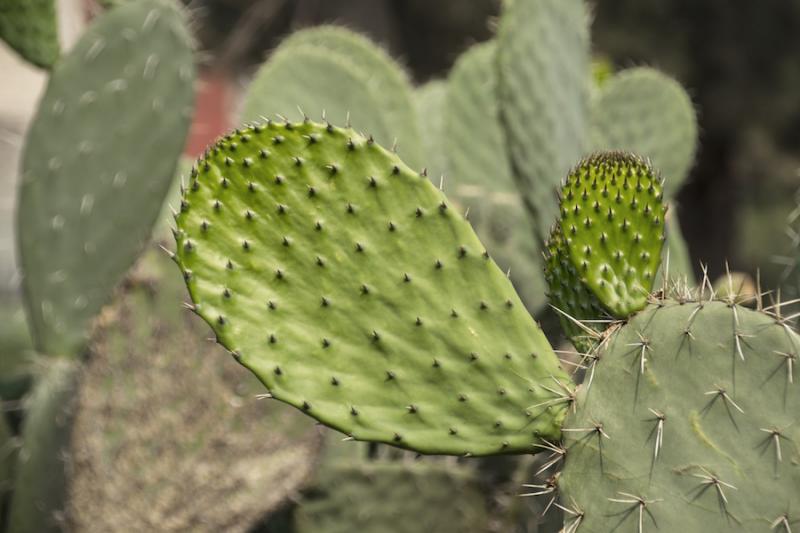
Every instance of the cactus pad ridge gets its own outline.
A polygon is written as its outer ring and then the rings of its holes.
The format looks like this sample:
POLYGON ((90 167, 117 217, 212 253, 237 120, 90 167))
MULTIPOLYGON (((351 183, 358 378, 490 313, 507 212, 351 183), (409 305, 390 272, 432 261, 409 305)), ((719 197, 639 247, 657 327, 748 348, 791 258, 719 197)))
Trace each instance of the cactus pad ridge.
POLYGON ((800 337, 778 317, 741 307, 732 301, 665 300, 656 300, 613 333, 600 348, 591 386, 583 385, 578 390, 575 412, 568 415, 564 428, 566 460, 558 481, 561 503, 568 511, 565 524, 582 532, 633 531, 680 531, 691 533, 710 531, 786 531, 798 521, 797 496, 800 492, 800 428, 796 425, 800 402, 800 392, 793 363, 800 353, 800 337))
POLYGON ((637 156, 621 152, 606 152, 590 156, 577 165, 569 174, 561 191, 559 231, 561 237, 553 244, 567 254, 575 273, 613 318, 623 318, 644 307, 659 267, 664 239, 664 217, 666 212, 661 179, 648 163, 637 156))
POLYGON ((568 379, 543 334, 525 310, 504 273, 491 260, 469 225, 425 177, 407 167, 398 157, 353 130, 307 122, 253 124, 224 137, 200 161, 184 194, 176 235, 176 259, 185 277, 196 312, 212 326, 219 341, 266 385, 272 395, 358 440, 383 442, 425 453, 476 455, 531 452, 538 441, 558 438, 560 423, 570 399, 568 379))
POLYGON ((17 218, 20 260, 28 314, 37 350, 54 355, 74 355, 85 344, 88 325, 137 256, 149 235, 171 182, 191 118, 194 72, 192 44, 183 10, 168 0, 141 0, 112 9, 96 19, 71 51, 56 64, 27 137, 22 163, 17 218))

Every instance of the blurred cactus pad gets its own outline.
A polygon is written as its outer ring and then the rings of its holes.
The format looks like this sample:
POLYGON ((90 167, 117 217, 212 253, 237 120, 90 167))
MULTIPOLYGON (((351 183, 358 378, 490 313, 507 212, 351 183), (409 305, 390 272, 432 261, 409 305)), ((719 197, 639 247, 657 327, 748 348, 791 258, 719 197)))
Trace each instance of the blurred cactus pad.
POLYGON ((42 353, 59 356, 74 356, 85 343, 89 325, 146 243, 176 169, 192 113, 194 70, 192 45, 183 10, 168 0, 144 0, 125 4, 100 16, 54 69, 26 139, 22 162, 17 214, 20 261, 29 320, 36 348, 42 353), (124 116, 122 123, 109 125, 110 117, 124 116))

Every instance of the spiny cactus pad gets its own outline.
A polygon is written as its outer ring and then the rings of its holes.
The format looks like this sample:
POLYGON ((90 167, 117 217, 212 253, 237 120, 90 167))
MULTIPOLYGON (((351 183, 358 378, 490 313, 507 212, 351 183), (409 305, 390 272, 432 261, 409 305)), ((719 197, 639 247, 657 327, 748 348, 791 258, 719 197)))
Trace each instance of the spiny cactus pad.
POLYGON ((500 109, 513 168, 526 204, 535 217, 537 231, 541 242, 546 239, 549 228, 559 213, 555 195, 559 182, 574 163, 583 155, 588 142, 590 70, 589 33, 589 12, 584 0, 516 0, 506 4, 498 33, 498 56, 500 109))
POLYGON ((747 532, 792 531, 800 520, 797 496, 800 492, 800 428, 796 422, 800 406, 800 385, 797 381, 797 359, 800 354, 800 337, 783 323, 763 313, 724 302, 694 302, 667 300, 652 304, 611 336, 596 365, 590 388, 582 386, 577 397, 577 412, 569 415, 564 427, 566 462, 558 484, 568 530, 588 533, 677 531, 695 533, 714 531, 747 532))
POLYGON ((172 180, 191 117, 194 72, 191 43, 183 11, 170 0, 140 0, 115 8, 98 18, 72 50, 55 68, 27 138, 23 159, 17 226, 27 308, 37 350, 54 355, 73 355, 85 342, 87 325, 110 296, 110 292, 134 260, 146 240, 172 180))
POLYGON ((324 468, 317 487, 299 506, 296 518, 297 533, 347 533, 353 531, 407 533, 422 531, 481 533, 489 530, 489 520, 480 486, 474 472, 456 465, 437 462, 418 462, 363 461, 337 464, 324 468))
POLYGON ((533 228, 533 222, 524 205, 512 173, 511 164, 506 155, 505 141, 500 120, 497 96, 496 43, 491 41, 472 48, 457 61, 448 79, 444 139, 449 170, 446 186, 449 195, 469 210, 469 220, 492 256, 501 268, 508 270, 516 289, 529 309, 536 310, 545 303, 540 249, 533 228))
MULTIPOLYGON (((666 207, 663 202, 662 182, 648 163, 633 155, 619 152, 608 152, 591 156, 579 163, 568 176, 561 193, 561 219, 559 225, 562 247, 581 280, 613 317, 623 318, 644 307, 660 263, 664 238, 664 218, 666 207)), ((563 283, 555 276, 556 283, 563 283)))
POLYGON ((220 140, 200 163, 185 193, 178 222, 176 259, 184 273, 197 313, 207 320, 223 344, 268 387, 272 395, 356 439, 384 442, 426 453, 482 455, 533 451, 541 438, 557 438, 569 384, 541 330, 529 316, 504 273, 491 260, 465 220, 427 178, 408 168, 398 157, 354 131, 307 122, 257 125, 242 129, 220 140))
POLYGON ((0 4, 0 37, 28 61, 40 67, 49 68, 55 63, 59 55, 59 48, 55 0, 3 0, 0 4))
POLYGON ((665 192, 668 198, 676 193, 685 180, 695 154, 698 132, 696 115, 690 97, 677 81, 651 68, 633 68, 618 73, 605 83, 593 99, 591 109, 591 143, 594 150, 623 150, 633 152, 649 159, 665 178, 665 192))
POLYGON ((396 140, 405 160, 414 166, 423 166, 423 160, 417 116, 414 111, 410 81, 400 66, 376 44, 363 36, 341 27, 331 26, 320 26, 296 32, 282 42, 272 58, 261 68, 249 90, 244 107, 243 120, 256 120, 263 116, 275 119, 275 112, 289 118, 303 119, 297 107, 310 116, 316 116, 325 111, 329 120, 343 123, 349 114, 354 128, 374 136, 378 142, 391 146, 396 140))

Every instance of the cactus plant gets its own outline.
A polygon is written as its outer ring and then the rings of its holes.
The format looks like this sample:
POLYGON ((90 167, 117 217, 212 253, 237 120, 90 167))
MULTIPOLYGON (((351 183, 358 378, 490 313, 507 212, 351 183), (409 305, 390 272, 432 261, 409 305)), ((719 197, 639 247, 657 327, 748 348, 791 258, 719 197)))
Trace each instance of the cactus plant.
POLYGON ((271 396, 290 404, 354 439, 382 442, 424 453, 483 455, 551 450, 550 467, 565 461, 565 468, 539 491, 548 495, 560 491, 566 529, 605 531, 630 519, 641 530, 653 517, 655 501, 690 510, 662 514, 656 522, 691 531, 703 529, 710 519, 744 532, 758 523, 793 524, 790 496, 798 487, 797 436, 788 419, 800 404, 792 382, 800 338, 784 321, 740 307, 735 299, 725 302, 693 301, 685 293, 670 301, 650 294, 660 262, 666 210, 662 180, 643 158, 616 151, 585 158, 567 177, 561 193, 561 216, 551 235, 548 277, 554 297, 572 305, 583 296, 612 322, 596 331, 584 360, 592 374, 577 396, 540 332, 467 225, 429 181, 357 131, 307 121, 249 125, 220 139, 197 164, 177 215, 175 258, 189 287, 193 310, 209 323, 221 343, 268 387, 271 396), (734 475, 752 485, 745 496, 764 494, 758 502, 727 495, 734 475), (606 442, 612 428, 623 442, 610 449, 606 442), (763 471, 769 450, 775 458, 773 473, 763 471), (685 443, 665 452, 664 438, 685 443), (737 426, 749 444, 737 449, 737 426), (764 387, 780 374, 782 387, 764 387), (566 408, 576 409, 560 427, 566 408), (763 451, 754 451, 761 433, 763 451), (648 408, 654 418, 642 421, 648 408))
POLYGON ((66 57, 57 63, 26 140, 18 205, 18 239, 26 305, 36 347, 42 353, 69 356, 75 354, 85 342, 88 325, 136 257, 149 234, 173 175, 189 124, 193 92, 192 46, 182 10, 167 0, 144 0, 128 3, 99 17, 66 57), (109 118, 126 112, 125 124, 109 125, 109 118), (108 215, 114 214, 114 228, 109 228, 108 215))
POLYGON ((543 438, 557 438, 562 409, 558 399, 568 377, 506 278, 489 257, 467 223, 425 177, 407 167, 399 158, 352 130, 306 122, 253 124, 221 139, 199 163, 184 196, 178 223, 176 259, 186 277, 195 311, 213 327, 219 340, 269 388, 271 394, 355 438, 389 443, 423 452, 479 455, 526 451, 543 438))
POLYGON ((35 65, 44 68, 50 68, 55 63, 59 56, 59 47, 55 0, 4 0, 0 6, 0 37, 26 60, 35 65))

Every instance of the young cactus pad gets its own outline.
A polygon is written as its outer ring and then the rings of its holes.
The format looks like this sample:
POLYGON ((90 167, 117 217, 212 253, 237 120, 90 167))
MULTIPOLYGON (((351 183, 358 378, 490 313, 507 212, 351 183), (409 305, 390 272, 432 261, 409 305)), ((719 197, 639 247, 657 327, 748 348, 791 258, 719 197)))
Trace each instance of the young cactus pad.
POLYGON ((663 300, 650 305, 610 337, 593 370, 593 379, 578 390, 576 412, 569 415, 564 427, 566 462, 558 483, 568 531, 585 533, 678 531, 686 533, 718 532, 792 531, 800 519, 800 428, 797 423, 800 401, 796 362, 800 351, 800 337, 776 317, 735 305, 732 301, 698 302, 663 300))
MULTIPOLYGON (((555 255, 557 262, 567 261, 574 272, 613 318, 624 318, 645 306, 658 269, 664 240, 664 215, 667 207, 663 204, 662 182, 653 169, 643 160, 633 155, 620 152, 609 152, 591 156, 582 161, 568 176, 561 192, 561 218, 548 246, 550 256, 555 255)), ((548 279, 553 293, 562 290, 576 291, 575 287, 563 287, 564 283, 574 284, 573 276, 567 277, 549 274, 548 279)))
POLYGON ((470 227, 425 176, 408 168, 398 157, 353 130, 308 122, 254 125, 221 138, 199 163, 185 192, 178 220, 176 260, 183 272, 197 313, 213 327, 219 341, 267 386, 272 396, 295 406, 324 423, 357 439, 388 443, 426 453, 486 455, 535 451, 542 439, 558 439, 567 399, 571 396, 569 380, 540 329, 526 311, 504 273, 492 261, 470 227))
POLYGON ((194 73, 192 45, 183 10, 169 0, 141 0, 123 5, 99 16, 67 56, 55 67, 28 134, 23 159, 17 223, 21 269, 29 319, 37 349, 43 353, 68 356, 77 353, 86 341, 87 327, 138 254, 148 237, 173 178, 191 118, 194 73))

